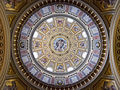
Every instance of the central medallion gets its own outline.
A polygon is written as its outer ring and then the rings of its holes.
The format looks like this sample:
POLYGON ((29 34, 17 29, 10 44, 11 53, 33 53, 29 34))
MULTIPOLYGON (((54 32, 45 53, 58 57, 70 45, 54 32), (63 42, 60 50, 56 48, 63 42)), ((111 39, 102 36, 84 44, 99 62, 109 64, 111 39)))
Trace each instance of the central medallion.
MULTIPOLYGON (((71 85, 74 87, 79 87, 77 86, 81 87, 76 89, 81 89, 83 85, 84 87, 89 84, 94 80, 95 80, 102 70, 107 60, 108 52, 108 37, 106 28, 103 22, 96 12, 90 7, 86 4, 81 1, 80 3, 77 3, 73 5, 63 3, 57 4, 57 3, 45 6, 46 7, 40 7, 41 3, 36 3, 24 12, 20 18, 17 22, 17 25, 13 31, 14 31, 12 36, 13 48, 12 52, 13 56, 13 59, 18 70, 21 75, 22 76, 28 81, 36 87, 38 86, 39 88, 38 89, 42 90, 40 87, 44 87, 47 86, 47 88, 54 89, 59 89, 57 87, 62 86, 59 88, 67 90, 67 86, 71 85), (78 6, 76 4, 78 4, 80 4, 78 6), (31 12, 34 11, 35 13, 31 12), (55 88, 53 88, 54 86, 55 85, 55 88), (41 83, 44 82, 43 84, 41 83), (66 88, 63 87, 65 86, 66 88)), ((70 88, 74 89, 75 88, 70 87, 70 88)))
POLYGON ((64 41, 64 39, 60 37, 56 39, 56 41, 55 39, 53 44, 54 46, 54 50, 58 51, 59 52, 65 51, 67 47, 67 43, 65 39, 64 41))
POLYGON ((91 49, 90 33, 86 30, 84 25, 80 22, 79 22, 73 17, 61 15, 56 15, 58 16, 52 16, 45 19, 41 22, 38 23, 35 27, 36 27, 31 35, 30 45, 31 53, 32 53, 31 56, 35 59, 33 59, 37 66, 43 70, 44 71, 48 73, 48 72, 55 75, 62 74, 67 75, 68 73, 72 73, 83 66, 84 66, 84 63, 86 63, 90 54, 91 49))
POLYGON ((52 53, 53 53, 60 56, 63 55, 67 54, 69 51, 71 45, 69 40, 68 36, 62 34, 58 34, 54 36, 53 35, 50 41, 50 44, 49 45, 51 49, 52 53))

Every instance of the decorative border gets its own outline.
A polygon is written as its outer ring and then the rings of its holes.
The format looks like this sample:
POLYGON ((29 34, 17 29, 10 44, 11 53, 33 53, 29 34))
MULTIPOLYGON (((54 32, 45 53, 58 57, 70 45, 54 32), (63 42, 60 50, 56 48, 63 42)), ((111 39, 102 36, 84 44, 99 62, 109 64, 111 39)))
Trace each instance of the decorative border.
MULTIPOLYGON (((80 74, 74 75, 79 77, 79 79, 86 77, 84 76, 88 76, 86 75, 90 73, 88 73, 84 73, 84 70, 86 69, 90 71, 88 72, 91 72, 92 68, 93 69, 97 62, 94 62, 96 61, 92 59, 91 60, 92 57, 96 56, 99 56, 100 50, 98 50, 94 49, 94 51, 98 52, 95 54, 95 52, 92 52, 93 55, 88 55, 86 57, 85 61, 78 66, 77 70, 77 72, 80 66, 84 66, 85 65, 82 65, 84 63, 86 63, 85 68, 82 67, 80 68, 84 68, 80 71, 82 72, 78 72, 82 75, 81 77, 78 75, 80 74), (85 62, 89 61, 88 62, 88 63, 85 62), (91 56, 92 56, 91 58, 90 56, 91 56), (90 58, 90 60, 88 59, 90 58)), ((91 28, 93 27, 94 29, 94 25, 96 28, 95 22, 94 24, 92 20, 90 20, 90 22, 86 25, 89 25, 92 21, 93 24, 87 27, 89 27, 90 28, 91 34, 92 32, 91 28)), ((96 35, 92 34, 94 40, 97 41, 98 40, 99 42, 100 36, 99 38, 98 34, 95 33, 95 34, 96 35)), ((55 16, 60 16, 58 15, 63 16, 65 15, 66 17, 66 14, 63 14, 60 13, 52 15, 52 17, 55 16)), ((87 15, 86 15, 84 12, 82 16, 81 14, 81 17, 86 16, 89 16, 87 15)), ((90 44, 88 52, 89 53, 91 48, 91 44, 90 44)), ((28 53, 26 50, 22 50, 26 52, 25 53, 21 55, 24 55, 28 53)), ((26 64, 27 67, 27 64, 25 63, 30 63, 29 61, 31 60, 29 60, 24 63, 23 61, 24 64, 26 64)), ((56 73, 58 75, 59 74, 60 75, 64 75, 64 73, 56 73)), ((25 41, 27 41, 27 40, 26 36, 30 36, 28 35, 25 36, 23 35, 25 38, 25 41)), ((80 17, 79 16, 77 20, 77 17, 75 20, 79 22, 80 21, 78 21, 80 17)), ((37 63, 33 55, 32 56, 33 58, 36 63, 37 64, 37 63)), ((49 6, 47 7, 52 7, 56 5, 51 5, 53 6, 49 6)), ((80 24, 82 25, 85 30, 86 28, 83 26, 85 25, 80 24)), ((39 65, 38 65, 39 66, 40 66, 42 70, 44 68, 42 67, 39 65)), ((88 33, 88 32, 86 29, 87 34, 90 36, 88 33)), ((35 29, 33 24, 33 29, 34 27, 33 31, 35 29)), ((72 72, 76 71, 76 70, 72 70, 74 71, 70 71, 72 72)), ((70 72, 65 73, 68 74, 70 74, 70 72)), ((50 72, 48 72, 53 74, 55 73, 50 72)), ((35 14, 39 12, 40 11, 36 12, 35 14)), ((33 15, 31 17, 35 15, 33 13, 33 15)), ((23 26, 23 27, 24 28, 26 25, 23 26)), ((83 12, 82 10, 80 13, 83 12)), ((91 43, 90 39, 89 42, 91 43)), ((29 21, 28 19, 27 23, 29 21)), ((23 41, 24 39, 24 38, 22 39, 23 41)), ((72 7, 74 6, 69 6, 72 7)), ((71 17, 73 16, 68 16, 71 17)), ((32 29, 31 31, 33 32, 32 29)), ((65 6, 67 6, 66 4, 65 6)), ((99 59, 96 60, 97 61, 99 59)), ((67 74, 66 76, 68 76, 67 74)), ((31 52, 32 54, 32 51, 31 52)))
POLYGON ((5 14, 5 11, 1 3, 0 4, 0 87, 1 89, 3 82, 4 84, 5 77, 5 73, 6 75, 9 66, 10 56, 10 36, 9 38, 10 32, 9 27, 8 20, 5 14))
POLYGON ((117 83, 118 87, 120 84, 120 2, 119 2, 114 15, 112 19, 111 25, 110 28, 110 37, 111 35, 110 40, 111 40, 110 43, 110 60, 111 68, 112 72, 115 77, 115 79, 117 83))
POLYGON ((4 63, 3 59, 4 60, 5 46, 5 40, 3 27, 1 20, 0 18, 0 72, 3 66, 3 61, 4 63))
POLYGON ((108 37, 106 28, 102 20, 98 14, 90 7, 88 5, 81 1, 80 2, 74 1, 65 0, 63 1, 57 1, 59 2, 52 0, 48 0, 41 2, 39 1, 35 3, 24 12, 19 19, 16 26, 15 27, 13 31, 12 43, 13 43, 12 47, 13 59, 15 64, 17 68, 21 74, 26 80, 37 88, 45 88, 56 89, 60 88, 62 89, 69 90, 71 88, 79 88, 79 89, 84 87, 91 83, 94 79, 96 79, 98 75, 99 75, 103 68, 106 62, 108 54, 108 37), (24 66, 21 62, 21 60, 19 56, 18 50, 19 44, 18 46, 17 41, 19 38, 19 34, 20 34, 19 32, 23 26, 25 22, 25 20, 27 20, 34 12, 40 8, 42 8, 42 7, 47 5, 51 3, 51 4, 54 3, 61 3, 72 4, 83 10, 85 12, 91 17, 92 17, 93 21, 94 19, 95 21, 98 26, 101 33, 101 34, 103 41, 102 40, 103 44, 102 46, 103 48, 101 56, 101 59, 100 57, 99 62, 93 71, 93 72, 88 75, 88 77, 86 77, 81 81, 77 83, 71 85, 59 87, 47 85, 42 82, 41 82, 35 78, 28 72, 26 70, 24 67, 24 66))

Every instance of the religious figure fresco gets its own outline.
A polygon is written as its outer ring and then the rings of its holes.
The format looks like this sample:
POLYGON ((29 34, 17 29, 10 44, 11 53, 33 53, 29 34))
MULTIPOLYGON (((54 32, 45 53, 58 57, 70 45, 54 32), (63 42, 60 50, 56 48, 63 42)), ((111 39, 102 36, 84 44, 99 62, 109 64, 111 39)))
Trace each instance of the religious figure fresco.
POLYGON ((109 8, 113 8, 117 1, 118 0, 95 0, 100 2, 98 3, 103 6, 102 7, 106 9, 109 8))
POLYGON ((16 82, 14 81, 11 82, 12 85, 8 85, 8 87, 6 84, 3 90, 17 90, 16 82))
POLYGON ((108 84, 112 82, 104 81, 104 83, 102 87, 102 90, 117 90, 114 84, 110 85, 108 84))
POLYGON ((101 79, 96 85, 95 84, 93 88, 95 88, 92 90, 119 90, 115 81, 116 80, 106 79, 101 79))
POLYGON ((59 39, 57 43, 56 41, 56 47, 57 45, 56 50, 61 51, 62 51, 62 49, 64 45, 65 41, 64 43, 64 40, 60 39, 60 41, 59 39))
POLYGON ((58 39, 54 41, 55 46, 54 44, 55 50, 59 51, 63 51, 67 48, 67 44, 66 40, 62 39, 63 38, 58 38, 58 39))
POLYGON ((5 8, 8 10, 15 10, 24 5, 21 4, 23 4, 25 0, 4 0, 5 8))

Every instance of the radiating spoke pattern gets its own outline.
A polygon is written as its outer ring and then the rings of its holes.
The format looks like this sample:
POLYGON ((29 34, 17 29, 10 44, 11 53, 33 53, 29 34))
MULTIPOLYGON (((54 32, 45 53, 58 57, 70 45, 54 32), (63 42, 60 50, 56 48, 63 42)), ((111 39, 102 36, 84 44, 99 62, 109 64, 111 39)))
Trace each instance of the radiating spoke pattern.
POLYGON ((37 62, 39 62, 39 65, 43 66, 45 69, 51 72, 65 73, 68 72, 72 71, 78 67, 84 60, 85 62, 86 56, 87 58, 89 47, 90 49, 89 44, 90 44, 88 38, 89 38, 87 34, 85 29, 76 21, 73 19, 69 17, 63 16, 57 16, 55 17, 51 17, 46 20, 39 25, 34 32, 33 36, 32 37, 32 49, 33 55, 37 62))
POLYGON ((97 25, 94 21, 88 14, 76 7, 71 5, 61 4, 54 4, 56 5, 52 5, 44 7, 34 13, 26 22, 22 28, 20 33, 19 48, 20 55, 23 65, 29 70, 27 71, 40 80, 48 84, 57 85, 66 85, 75 83, 81 80, 85 77, 86 77, 93 71, 95 67, 98 63, 101 56, 102 45, 104 45, 103 41, 102 43, 101 32, 97 25))

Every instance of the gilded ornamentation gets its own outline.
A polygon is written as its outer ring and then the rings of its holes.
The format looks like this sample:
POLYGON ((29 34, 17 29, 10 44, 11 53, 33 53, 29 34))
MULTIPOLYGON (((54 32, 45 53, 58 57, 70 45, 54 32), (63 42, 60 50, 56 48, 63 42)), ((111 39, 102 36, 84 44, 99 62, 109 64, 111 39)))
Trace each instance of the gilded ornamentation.
MULTIPOLYGON (((41 2, 39 1, 34 4, 34 6, 31 6, 25 14, 20 18, 13 31, 12 44, 13 59, 17 68, 18 69, 19 69, 21 74, 29 81, 29 83, 36 87, 40 89, 41 87, 43 88, 60 89, 58 88, 66 89, 68 84, 72 84, 75 83, 77 84, 70 87, 73 88, 82 88, 89 84, 93 80, 99 75, 103 68, 106 62, 108 53, 108 37, 106 27, 102 24, 104 24, 102 20, 91 7, 87 6, 86 4, 81 1, 80 2, 72 1, 76 6, 77 4, 79 8, 70 5, 64 4, 55 4, 54 6, 54 1, 48 0, 48 2, 53 2, 53 4, 52 5, 41 8, 39 7, 47 3, 47 1, 41 2), (80 64, 84 62, 85 60, 84 67, 80 68, 77 68, 80 64), (48 83, 48 86, 44 84, 40 82, 48 83), (82 24, 78 25, 80 20, 82 24), (86 32, 89 28, 90 32, 86 32), (54 86, 56 87, 49 86, 50 85, 49 84, 54 86), (30 13, 32 13, 32 17, 31 15, 30 13), (74 64, 78 64, 78 66, 76 65, 74 64), (26 22, 23 21, 26 20, 26 22), (38 11, 35 10, 37 9, 38 11), (33 79, 36 78, 38 79, 33 79)), ((69 3, 69 0, 64 1, 69 3)))
POLYGON ((4 4, 5 4, 5 8, 8 10, 17 10, 23 6, 25 4, 26 0, 3 0, 4 4))
MULTIPOLYGON (((10 42, 9 44, 10 40, 9 41, 10 38, 8 32, 9 34, 9 26, 7 22, 7 18, 5 14, 5 11, 3 10, 5 10, 1 3, 0 4, 0 88, 1 90, 1 86, 4 82, 5 78, 6 75, 4 74, 6 74, 8 69, 9 63, 8 63, 10 59, 9 56, 10 52, 9 51, 10 42)), ((4 0, 0 1, 2 2, 4 0)))
POLYGON ((111 37, 110 38, 111 42, 110 45, 111 43, 110 48, 110 61, 112 73, 114 74, 115 78, 116 81, 118 86, 120 85, 120 46, 119 48, 120 44, 119 46, 120 42, 120 5, 119 3, 116 9, 115 13, 112 20, 110 28, 111 30, 110 29, 111 33, 110 32, 111 37))
POLYGON ((117 59, 115 59, 117 63, 116 62, 118 69, 119 67, 119 73, 120 71, 120 18, 117 25, 116 33, 114 34, 116 34, 115 41, 115 58, 117 59))
POLYGON ((118 90, 117 86, 114 80, 106 79, 102 79, 98 82, 97 82, 93 88, 93 90, 118 90))
POLYGON ((23 84, 25 83, 18 79, 9 78, 11 79, 5 80, 5 83, 2 89, 3 90, 26 90, 27 89, 25 84, 23 84))
POLYGON ((13 68, 10 63, 9 69, 7 73, 9 75, 15 75, 16 74, 14 70, 13 69, 13 68))
POLYGON ((10 15, 7 16, 9 21, 10 26, 11 26, 16 15, 12 15, 14 14, 10 15))
MULTIPOLYGON (((75 21, 74 18, 71 18, 67 16, 59 16, 55 17, 56 16, 49 18, 39 25, 34 32, 31 40, 32 46, 31 46, 33 55, 37 62, 39 62, 39 65, 44 67, 48 71, 58 73, 66 73, 74 70, 80 66, 83 62, 86 62, 86 58, 88 57, 90 53, 87 51, 90 51, 91 50, 89 46, 91 42, 90 39, 90 37, 87 31, 81 26, 79 22, 75 21), (51 25, 53 26, 55 27, 51 27, 51 25)), ((22 44, 21 48, 26 48, 26 44, 24 41, 24 45, 22 44)), ((102 47, 97 43, 99 40, 96 42, 96 46, 98 48, 102 47)), ((22 38, 21 39, 22 41, 22 38)))
POLYGON ((115 85, 109 85, 108 87, 109 82, 108 81, 104 81, 104 83, 102 87, 100 88, 103 90, 116 90, 116 89, 115 85))
POLYGON ((94 0, 94 3, 99 6, 102 11, 107 10, 114 9, 117 2, 118 1, 120 0, 94 0))
POLYGON ((104 8, 107 8, 113 6, 116 2, 118 0, 96 0, 100 2, 99 3, 103 5, 104 8))
POLYGON ((18 90, 16 84, 16 83, 17 82, 13 81, 10 83, 12 84, 7 86, 6 84, 3 89, 4 90, 18 90))
POLYGON ((4 57, 4 45, 5 41, 4 43, 4 37, 3 26, 0 18, 0 71, 2 68, 4 57))
POLYGON ((112 14, 107 14, 109 15, 105 15, 106 18, 108 22, 109 25, 109 27, 113 16, 112 14))

